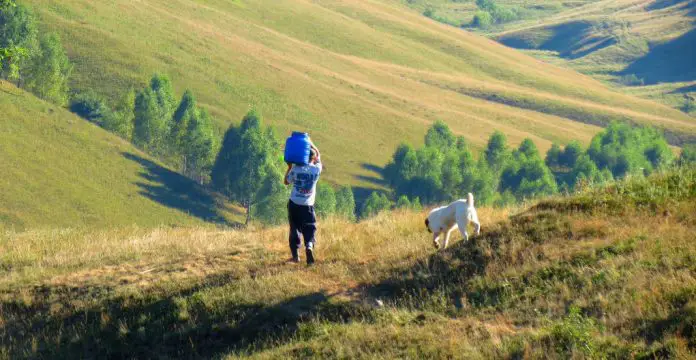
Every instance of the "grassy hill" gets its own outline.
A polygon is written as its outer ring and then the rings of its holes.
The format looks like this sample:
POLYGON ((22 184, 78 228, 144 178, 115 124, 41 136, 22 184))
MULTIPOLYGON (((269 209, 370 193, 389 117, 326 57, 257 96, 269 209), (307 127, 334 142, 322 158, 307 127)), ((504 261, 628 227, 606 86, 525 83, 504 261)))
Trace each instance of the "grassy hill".
MULTIPOLYGON (((521 15, 519 20, 496 26, 485 33, 504 44, 519 49, 533 50, 529 54, 554 64, 565 66, 619 86, 627 93, 661 102, 676 108, 683 108, 687 98, 696 95, 696 64, 693 60, 696 56, 693 49, 696 6, 691 0, 584 0, 571 2, 498 0, 498 4, 515 10, 521 15)), ((469 24, 477 8, 474 2, 426 1, 415 0, 407 2, 421 13, 430 6, 432 17, 457 25, 469 24)))
POLYGON ((506 132, 514 143, 531 136, 543 150, 553 141, 564 143, 574 138, 587 142, 600 126, 615 118, 667 128, 674 144, 696 136, 696 123, 692 118, 663 106, 613 91, 593 79, 545 63, 484 38, 434 22, 393 1, 245 1, 157 0, 148 2, 69 0, 63 1, 27 0, 41 19, 42 27, 59 32, 75 66, 72 86, 76 89, 93 89, 112 98, 132 87, 140 87, 156 71, 169 74, 179 92, 190 87, 203 105, 217 117, 220 128, 239 121, 252 105, 258 108, 282 135, 294 129, 309 130, 324 152, 329 181, 370 187, 374 166, 384 165, 399 142, 420 143, 426 127, 437 119, 444 119, 456 133, 467 136, 474 147, 480 147, 495 128, 506 132))
POLYGON ((285 228, 233 231, 205 229, 125 229, 112 231, 0 232, 0 358, 469 358, 615 358, 619 359, 692 358, 696 351, 696 246, 692 240, 696 229, 696 170, 680 170, 590 190, 572 196, 544 200, 530 207, 515 209, 478 209, 483 225, 482 235, 467 242, 456 240, 447 251, 433 252, 430 235, 423 230, 423 214, 405 212, 387 213, 356 225, 328 219, 321 223, 318 247, 320 262, 313 267, 285 264, 287 240, 285 228))
POLYGON ((172 224, 185 225, 202 225, 205 221, 220 222, 234 219, 234 212, 225 208, 218 200, 201 189, 194 183, 162 166, 126 142, 58 107, 39 100, 7 83, 0 81, 0 155, 0 230, 59 227, 115 227, 127 225, 155 226, 172 224))
POLYGON ((498 35, 499 41, 514 47, 547 50, 553 51, 566 60, 571 67, 585 73, 591 74, 601 79, 610 80, 630 86, 627 92, 661 101, 676 107, 683 106, 684 95, 693 95, 696 82, 696 64, 693 60, 696 56, 692 44, 696 41, 694 28, 696 12, 696 7, 692 1, 668 0, 644 1, 633 0, 613 1, 605 0, 570 11, 564 12, 535 23, 527 23, 498 35))

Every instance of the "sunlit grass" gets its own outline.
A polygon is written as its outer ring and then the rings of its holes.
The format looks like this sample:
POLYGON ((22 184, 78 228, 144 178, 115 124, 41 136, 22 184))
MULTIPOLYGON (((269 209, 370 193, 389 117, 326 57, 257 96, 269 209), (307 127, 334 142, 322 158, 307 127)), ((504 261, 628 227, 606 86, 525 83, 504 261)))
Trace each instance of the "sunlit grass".
POLYGON ((696 245, 692 242, 696 227, 694 170, 680 170, 590 190, 568 198, 558 197, 515 209, 479 209, 484 233, 468 242, 456 238, 447 251, 434 252, 422 220, 426 213, 389 212, 357 224, 335 219, 320 219, 316 267, 287 264, 287 231, 284 227, 226 231, 196 228, 170 229, 72 230, 4 232, 1 242, 4 268, 0 274, 0 321, 5 327, 0 353, 5 357, 126 357, 333 358, 578 358, 691 357, 696 347, 693 337, 696 245))

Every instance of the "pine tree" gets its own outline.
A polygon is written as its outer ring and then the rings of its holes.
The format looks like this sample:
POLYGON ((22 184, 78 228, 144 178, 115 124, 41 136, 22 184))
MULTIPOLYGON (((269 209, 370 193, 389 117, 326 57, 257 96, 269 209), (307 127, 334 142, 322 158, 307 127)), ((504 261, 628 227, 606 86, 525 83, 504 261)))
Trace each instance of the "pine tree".
POLYGON ((498 173, 502 171, 510 157, 510 153, 505 135, 502 132, 496 131, 490 137, 484 154, 489 168, 495 173, 498 173))
POLYGON ((336 211, 337 203, 336 194, 332 186, 328 184, 320 181, 317 185, 317 189, 315 207, 317 215, 321 217, 327 217, 334 214, 336 211))
POLYGON ((336 213, 337 215, 352 221, 356 220, 355 210, 355 206, 356 206, 354 197, 353 192, 350 186, 341 186, 336 192, 336 213))

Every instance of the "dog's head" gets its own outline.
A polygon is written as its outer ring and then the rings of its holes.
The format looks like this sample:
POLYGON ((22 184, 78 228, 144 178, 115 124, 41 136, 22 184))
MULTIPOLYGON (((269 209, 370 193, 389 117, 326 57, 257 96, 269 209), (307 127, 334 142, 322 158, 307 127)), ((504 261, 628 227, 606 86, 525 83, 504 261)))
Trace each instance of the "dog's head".
POLYGON ((430 223, 428 218, 425 219, 425 224, 427 231, 431 233, 432 232, 429 226, 429 222, 430 223))

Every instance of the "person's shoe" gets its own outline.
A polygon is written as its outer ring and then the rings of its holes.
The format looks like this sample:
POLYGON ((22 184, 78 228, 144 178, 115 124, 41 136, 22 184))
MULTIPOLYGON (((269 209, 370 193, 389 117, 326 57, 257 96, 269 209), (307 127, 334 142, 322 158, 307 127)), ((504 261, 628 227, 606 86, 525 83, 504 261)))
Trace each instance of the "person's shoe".
POLYGON ((307 265, 312 265, 316 262, 315 261, 313 253, 313 248, 308 248, 306 249, 307 265))
POLYGON ((301 261, 299 257, 292 257, 286 262, 289 264, 297 264, 301 261))

